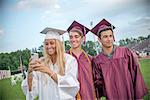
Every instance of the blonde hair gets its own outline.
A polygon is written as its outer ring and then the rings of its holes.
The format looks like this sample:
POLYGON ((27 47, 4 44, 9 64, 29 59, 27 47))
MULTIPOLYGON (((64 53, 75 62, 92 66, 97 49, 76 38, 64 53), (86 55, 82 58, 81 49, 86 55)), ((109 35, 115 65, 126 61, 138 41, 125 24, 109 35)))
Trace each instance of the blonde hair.
MULTIPOLYGON (((59 69, 59 73, 60 75, 64 75, 65 71, 65 64, 64 51, 63 43, 59 40, 55 39, 56 45, 56 65, 57 65, 59 69)), ((48 66, 52 64, 52 62, 49 55, 48 54, 45 49, 45 43, 44 45, 44 62, 46 66, 48 66)))

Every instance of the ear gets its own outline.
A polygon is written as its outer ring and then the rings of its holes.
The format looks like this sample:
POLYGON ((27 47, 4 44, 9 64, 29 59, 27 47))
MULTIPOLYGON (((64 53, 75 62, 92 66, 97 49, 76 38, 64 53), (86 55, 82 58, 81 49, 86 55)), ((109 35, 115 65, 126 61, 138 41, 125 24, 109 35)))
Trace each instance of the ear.
POLYGON ((85 36, 81 37, 82 42, 80 43, 83 44, 84 44, 84 38, 86 37, 83 37, 85 36))
POLYGON ((101 40, 100 37, 98 37, 98 40, 101 44, 101 40))

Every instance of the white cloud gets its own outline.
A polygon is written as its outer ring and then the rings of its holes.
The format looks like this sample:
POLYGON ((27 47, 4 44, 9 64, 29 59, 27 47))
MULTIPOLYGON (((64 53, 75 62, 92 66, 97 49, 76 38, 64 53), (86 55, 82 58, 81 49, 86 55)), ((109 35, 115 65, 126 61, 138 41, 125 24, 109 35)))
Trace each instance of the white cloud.
POLYGON ((4 34, 4 30, 0 28, 0 36, 4 34))
POLYGON ((56 4, 53 6, 57 9, 61 8, 60 7, 60 5, 56 4))
POLYGON ((142 17, 138 17, 138 18, 134 20, 135 21, 130 24, 134 25, 139 25, 137 26, 142 25, 149 25, 150 27, 150 16, 144 16, 142 17))
POLYGON ((43 8, 41 9, 46 8, 56 9, 60 8, 59 3, 58 5, 58 0, 21 0, 17 2, 16 6, 17 10, 23 10, 35 8, 43 8))
POLYGON ((104 17, 109 16, 115 16, 122 13, 127 12, 129 12, 133 10, 138 9, 142 6, 140 5, 144 5, 145 1, 144 3, 144 0, 82 0, 82 4, 83 2, 84 6, 87 6, 86 9, 89 9, 88 12, 89 15, 93 15, 91 17, 93 18, 101 16, 103 17, 104 15, 104 17))

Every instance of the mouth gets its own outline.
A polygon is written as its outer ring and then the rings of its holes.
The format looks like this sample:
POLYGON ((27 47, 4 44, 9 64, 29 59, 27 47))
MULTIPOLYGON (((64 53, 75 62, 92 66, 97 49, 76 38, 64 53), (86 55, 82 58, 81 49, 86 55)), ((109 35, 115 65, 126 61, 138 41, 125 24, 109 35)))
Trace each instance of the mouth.
POLYGON ((48 48, 47 51, 50 52, 54 51, 54 48, 48 48))

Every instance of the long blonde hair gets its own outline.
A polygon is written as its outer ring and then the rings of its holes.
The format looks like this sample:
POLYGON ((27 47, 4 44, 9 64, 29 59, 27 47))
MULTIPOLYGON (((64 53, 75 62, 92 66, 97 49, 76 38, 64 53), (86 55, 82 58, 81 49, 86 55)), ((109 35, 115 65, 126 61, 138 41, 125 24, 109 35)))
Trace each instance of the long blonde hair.
MULTIPOLYGON (((64 75, 65 71, 65 61, 64 52, 64 48, 62 42, 59 40, 55 39, 56 45, 56 65, 57 65, 59 69, 59 73, 60 75, 64 75)), ((45 43, 44 46, 44 57, 45 61, 44 59, 45 66, 46 65, 48 66, 52 64, 52 62, 49 55, 48 54, 45 49, 45 43)))

